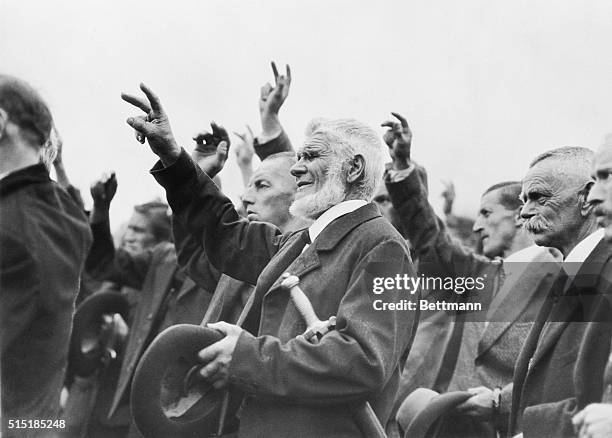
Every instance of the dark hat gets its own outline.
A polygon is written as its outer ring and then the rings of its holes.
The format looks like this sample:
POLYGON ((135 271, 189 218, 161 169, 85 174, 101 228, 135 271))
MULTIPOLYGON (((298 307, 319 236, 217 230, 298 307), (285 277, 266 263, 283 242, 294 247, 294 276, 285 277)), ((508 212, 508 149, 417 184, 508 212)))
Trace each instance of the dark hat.
POLYGON ((84 351, 83 347, 86 343, 95 344, 102 341, 100 337, 103 337, 102 328, 104 324, 104 315, 120 314, 126 322, 129 314, 129 304, 126 298, 118 292, 112 291, 105 291, 88 296, 78 307, 75 313, 73 321, 73 329, 71 337, 69 355, 69 376, 74 374, 85 377, 94 373, 102 364, 102 357, 105 353, 103 349, 94 345, 88 351, 84 351))
POLYGON ((430 432, 435 429, 439 422, 447 413, 451 411, 457 406, 473 396, 474 395, 466 391, 456 391, 440 394, 435 391, 424 388, 418 388, 409 395, 402 403, 396 415, 396 419, 401 427, 405 432, 404 438, 423 438, 428 437, 430 432))
MULTIPOLYGON (((198 375, 202 365, 197 356, 199 351, 220 340, 224 336, 219 331, 195 325, 179 324, 167 328, 155 338, 142 357, 135 371, 131 389, 131 411, 137 427, 144 436, 151 438, 175 437, 179 438, 196 437, 207 437, 216 433, 219 425, 224 398, 226 397, 228 418, 233 418, 241 400, 240 396, 226 390, 217 390, 198 375)), ((224 433, 229 432, 233 425, 224 428, 224 433)))

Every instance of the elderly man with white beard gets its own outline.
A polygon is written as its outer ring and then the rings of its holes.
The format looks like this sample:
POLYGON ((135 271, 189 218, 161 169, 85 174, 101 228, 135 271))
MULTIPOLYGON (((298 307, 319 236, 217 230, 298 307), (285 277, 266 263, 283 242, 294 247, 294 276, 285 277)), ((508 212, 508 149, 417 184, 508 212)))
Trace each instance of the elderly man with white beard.
POLYGON ((284 235, 273 225, 241 219, 233 205, 177 144, 159 100, 146 86, 140 85, 148 100, 123 94, 124 99, 145 111, 146 117, 128 118, 128 124, 146 137, 151 148, 160 159, 151 172, 165 189, 174 214, 196 238, 200 239, 215 266, 232 277, 257 286, 243 312, 241 327, 222 322, 209 325, 225 334, 223 339, 201 351, 199 357, 205 365, 200 373, 218 389, 230 384, 246 393, 241 412, 239 436, 355 437, 362 435, 361 421, 354 417, 355 408, 368 402, 381 423, 386 423, 398 385, 401 358, 407 349, 418 318, 418 312, 375 311, 373 307, 375 298, 394 303, 403 300, 418 301, 419 295, 391 288, 382 295, 372 295, 374 278, 414 274, 406 242, 370 201, 384 171, 385 151, 375 131, 351 119, 318 121, 310 125, 305 142, 291 171, 296 178, 298 189, 291 213, 315 220, 309 228, 284 235), (302 335, 307 327, 286 290, 280 285, 283 272, 295 275, 319 318, 324 320, 336 315, 336 329, 324 335, 318 343, 309 343, 302 335))
POLYGON ((592 151, 584 148, 564 147, 544 153, 533 161, 523 181, 522 196, 524 203, 522 210, 525 226, 538 245, 556 247, 564 256, 563 271, 555 283, 540 312, 518 358, 514 376, 514 386, 510 427, 513 434, 522 433, 524 437, 565 437, 576 436, 571 422, 573 415, 589 404, 600 401, 602 394, 602 377, 609 350, 612 313, 610 302, 612 295, 612 247, 602 239, 604 230, 597 230, 593 208, 594 200, 589 193, 594 182, 591 176, 592 151))

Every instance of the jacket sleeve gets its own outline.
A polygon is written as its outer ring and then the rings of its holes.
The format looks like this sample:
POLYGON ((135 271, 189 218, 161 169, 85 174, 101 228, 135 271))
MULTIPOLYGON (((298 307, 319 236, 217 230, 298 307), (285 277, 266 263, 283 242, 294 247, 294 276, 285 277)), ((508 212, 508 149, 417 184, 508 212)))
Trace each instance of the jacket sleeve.
POLYGON ((272 225, 262 222, 250 222, 240 217, 230 200, 224 196, 208 176, 194 163, 183 149, 177 161, 165 169, 159 161, 151 171, 156 180, 165 188, 168 202, 177 218, 185 228, 203 247, 212 264, 221 272, 234 278, 254 285, 259 275, 282 244, 282 235, 279 229, 272 225))
POLYGON ((280 134, 276 137, 270 140, 260 143, 257 137, 254 140, 254 148, 255 152, 260 159, 263 160, 269 156, 277 153, 284 152, 294 152, 294 150, 290 140, 288 136, 283 129, 280 134))
POLYGON ((221 274, 212 264, 207 256, 206 252, 202 245, 202 242, 195 239, 192 236, 175 217, 173 217, 172 226, 178 261, 179 266, 184 269, 185 273, 202 288, 208 291, 215 291, 221 274))
POLYGON ((500 267, 501 263, 476 254, 451 237, 447 231, 445 225, 436 215, 428 200, 428 196, 425 170, 416 164, 414 170, 402 179, 390 180, 388 172, 385 180, 391 201, 399 216, 405 236, 409 240, 411 249, 419 260, 419 271, 423 265, 428 275, 440 275, 472 277, 477 276, 490 269, 496 271, 500 267))
MULTIPOLYGON (((373 309, 373 301, 377 296, 372 294, 372 282, 366 269, 373 263, 377 265, 376 276, 392 277, 399 272, 413 272, 406 248, 402 243, 390 240, 378 244, 362 259, 353 271, 337 313, 337 329, 323 336, 318 344, 310 344, 300 336, 284 342, 273 336, 255 337, 244 330, 240 336, 229 369, 230 382, 259 397, 271 397, 317 404, 324 404, 364 400, 381 391, 389 380, 410 338, 414 319, 418 317, 418 311, 395 311, 385 312, 373 309)), ((398 302, 402 299, 418 302, 418 294, 407 294, 403 291, 387 291, 383 297, 390 302, 398 302)))
POLYGON ((108 220, 100 223, 91 224, 91 228, 93 236, 93 242, 85 264, 85 271, 95 279, 113 281, 137 289, 141 289, 147 272, 152 259, 153 250, 146 250, 142 253, 138 254, 132 254, 122 249, 115 249, 108 220))
POLYGON ((2 330, 0 334, 1 348, 0 357, 7 357, 6 350, 28 330, 31 323, 38 316, 38 298, 41 288, 41 279, 34 259, 24 244, 18 237, 4 232, 0 232, 0 321, 2 321, 2 330))
POLYGON ((541 404, 527 407, 523 413, 522 425, 524 438, 546 438, 573 437, 575 434, 571 420, 574 415, 578 412, 576 399, 570 398, 561 401, 541 404))

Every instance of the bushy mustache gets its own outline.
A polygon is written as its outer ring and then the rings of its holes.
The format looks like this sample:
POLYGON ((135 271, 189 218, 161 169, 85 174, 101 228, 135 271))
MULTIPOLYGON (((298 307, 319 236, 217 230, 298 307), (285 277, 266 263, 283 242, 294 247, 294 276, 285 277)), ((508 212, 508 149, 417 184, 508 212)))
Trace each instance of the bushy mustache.
POLYGON ((539 216, 534 216, 525 220, 523 224, 524 229, 530 233, 536 234, 551 229, 551 223, 546 219, 539 216))

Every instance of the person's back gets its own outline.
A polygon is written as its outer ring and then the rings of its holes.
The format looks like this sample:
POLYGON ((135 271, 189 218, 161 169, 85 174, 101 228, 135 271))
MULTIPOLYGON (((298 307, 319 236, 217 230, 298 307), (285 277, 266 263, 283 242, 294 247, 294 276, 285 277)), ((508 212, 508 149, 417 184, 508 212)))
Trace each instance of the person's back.
POLYGON ((14 432, 22 436, 48 436, 50 427, 60 427, 46 420, 56 420, 58 416, 60 391, 63 382, 75 300, 79 287, 81 270, 91 242, 89 228, 84 214, 68 194, 58 185, 50 180, 47 168, 36 158, 46 143, 52 122, 48 110, 35 92, 20 80, 0 75, 0 159, 2 163, 0 185, 0 330, 2 384, 2 436, 12 436, 14 432))

